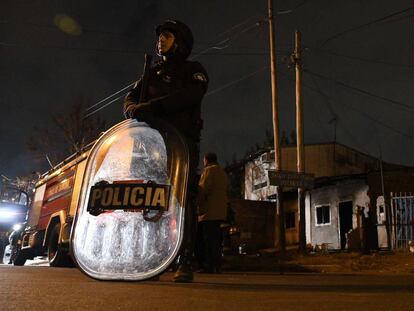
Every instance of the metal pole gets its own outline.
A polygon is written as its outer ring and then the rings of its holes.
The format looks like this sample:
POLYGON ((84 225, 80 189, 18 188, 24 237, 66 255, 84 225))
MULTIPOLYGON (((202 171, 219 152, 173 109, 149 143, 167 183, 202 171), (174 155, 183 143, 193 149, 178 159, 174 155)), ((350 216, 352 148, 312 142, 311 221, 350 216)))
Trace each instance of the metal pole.
MULTIPOLYGON (((304 151, 303 132, 303 108, 302 101, 301 82, 302 78, 301 49, 301 34, 299 31, 295 31, 295 45, 294 58, 295 62, 296 84, 296 122, 297 144, 297 173, 304 173, 305 171, 304 151)), ((305 207, 305 189, 299 186, 298 191, 299 222, 299 250, 302 254, 306 254, 306 230, 305 207)))
POLYGON ((380 156, 380 168, 381 188, 384 201, 384 207, 386 215, 386 224, 387 240, 388 248, 392 250, 391 241, 391 233, 392 229, 391 228, 392 224, 391 213, 391 208, 387 203, 385 192, 385 187, 383 171, 383 170, 382 149, 380 144, 379 148, 380 156))
MULTIPOLYGON (((279 136, 279 118, 277 96, 276 62, 276 51, 275 44, 274 25, 272 0, 268 0, 268 9, 269 31, 270 58, 271 66, 271 79, 272 101, 272 112, 274 136, 275 162, 275 171, 277 172, 281 171, 281 154, 279 136)), ((286 249, 285 230, 284 209, 282 199, 282 187, 278 186, 276 188, 276 195, 277 199, 276 208, 275 231, 275 247, 278 247, 281 257, 285 254, 286 249)))

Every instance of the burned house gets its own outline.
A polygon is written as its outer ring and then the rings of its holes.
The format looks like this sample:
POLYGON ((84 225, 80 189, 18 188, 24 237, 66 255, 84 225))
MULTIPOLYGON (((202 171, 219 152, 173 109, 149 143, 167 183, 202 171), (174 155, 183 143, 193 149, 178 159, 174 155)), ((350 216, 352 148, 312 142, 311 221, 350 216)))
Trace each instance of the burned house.
MULTIPOLYGON (((325 143, 321 144, 305 145, 305 164, 306 172, 315 175, 314 188, 307 191, 305 200, 306 238, 308 244, 323 246, 332 249, 374 249, 378 247, 396 247, 400 244, 407 243, 414 238, 413 222, 414 216, 414 200, 409 198, 414 189, 414 169, 398 165, 383 163, 383 179, 380 173, 380 163, 378 159, 338 143, 325 143), (399 223, 406 222, 404 226, 398 225, 397 217, 400 217, 399 223), (389 204, 377 204, 378 200, 389 204), (399 193, 399 202, 395 193, 399 193), (401 202, 402 197, 407 201, 401 202), (403 217, 401 211, 404 207, 403 217)), ((244 162, 244 180, 243 187, 245 200, 268 202, 275 201, 276 186, 271 184, 268 172, 274 169, 274 152, 270 150, 263 150, 256 153, 244 162)), ((288 247, 297 247, 299 240, 299 220, 296 188, 285 188, 283 199, 285 214, 286 240, 288 247)), ((296 146, 282 147, 282 171, 296 171, 296 146)))

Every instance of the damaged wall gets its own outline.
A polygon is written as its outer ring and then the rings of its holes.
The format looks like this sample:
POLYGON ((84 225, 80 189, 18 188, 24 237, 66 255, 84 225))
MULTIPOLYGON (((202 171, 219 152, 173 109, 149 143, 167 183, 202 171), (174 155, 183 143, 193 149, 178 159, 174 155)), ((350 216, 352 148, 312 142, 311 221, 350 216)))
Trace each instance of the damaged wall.
MULTIPOLYGON (((310 210, 309 217, 307 221, 308 232, 310 232, 310 236, 309 240, 312 245, 319 245, 327 243, 329 248, 336 249, 341 249, 341 240, 344 240, 344 232, 341 232, 344 226, 341 222, 340 215, 340 207, 345 208, 348 202, 352 202, 352 217, 353 238, 360 239, 361 235, 361 221, 359 218, 361 214, 361 209, 369 207, 368 187, 365 179, 347 179, 349 180, 339 181, 334 184, 321 187, 310 192, 310 199, 307 206, 310 210), (325 206, 329 206, 330 216, 329 222, 324 221, 318 224, 318 213, 317 209, 321 207, 320 213, 325 206)), ((345 213, 342 217, 347 217, 345 213)), ((322 216, 319 220, 324 220, 322 216)))
MULTIPOLYGON (((304 145, 306 173, 314 174, 315 178, 347 175, 362 174, 378 169, 378 159, 364 154, 346 146, 336 143, 327 143, 325 144, 304 145)), ((268 170, 275 168, 273 151, 264 152, 260 154, 245 163, 245 175, 244 177, 245 191, 244 199, 249 200, 272 200, 276 192, 276 187, 269 184, 268 174, 268 170)), ((296 151, 296 146, 286 146, 281 148, 282 170, 295 172, 297 170, 296 151)), ((386 166, 394 166, 389 164, 383 164, 386 166)))

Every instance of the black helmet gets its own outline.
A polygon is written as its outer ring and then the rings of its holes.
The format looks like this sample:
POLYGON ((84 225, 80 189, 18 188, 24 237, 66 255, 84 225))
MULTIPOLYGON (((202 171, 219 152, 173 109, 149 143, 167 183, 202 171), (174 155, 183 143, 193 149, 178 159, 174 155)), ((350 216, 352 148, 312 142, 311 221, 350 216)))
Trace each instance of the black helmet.
POLYGON ((167 30, 171 32, 175 35, 176 39, 177 48, 175 52, 180 54, 185 59, 190 55, 193 45, 193 36, 191 31, 189 27, 183 23, 179 21, 175 20, 166 20, 163 24, 159 25, 156 29, 157 37, 163 32, 161 31, 167 30))

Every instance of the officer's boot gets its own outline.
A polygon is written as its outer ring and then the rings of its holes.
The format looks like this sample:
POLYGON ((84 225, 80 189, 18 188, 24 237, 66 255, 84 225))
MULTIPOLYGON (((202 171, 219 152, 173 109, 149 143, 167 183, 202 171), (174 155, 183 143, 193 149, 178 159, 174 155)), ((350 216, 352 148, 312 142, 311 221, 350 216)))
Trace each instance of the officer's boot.
POLYGON ((173 279, 174 282, 185 283, 189 283, 193 281, 193 274, 191 262, 191 258, 186 256, 180 256, 179 261, 179 265, 173 279))

